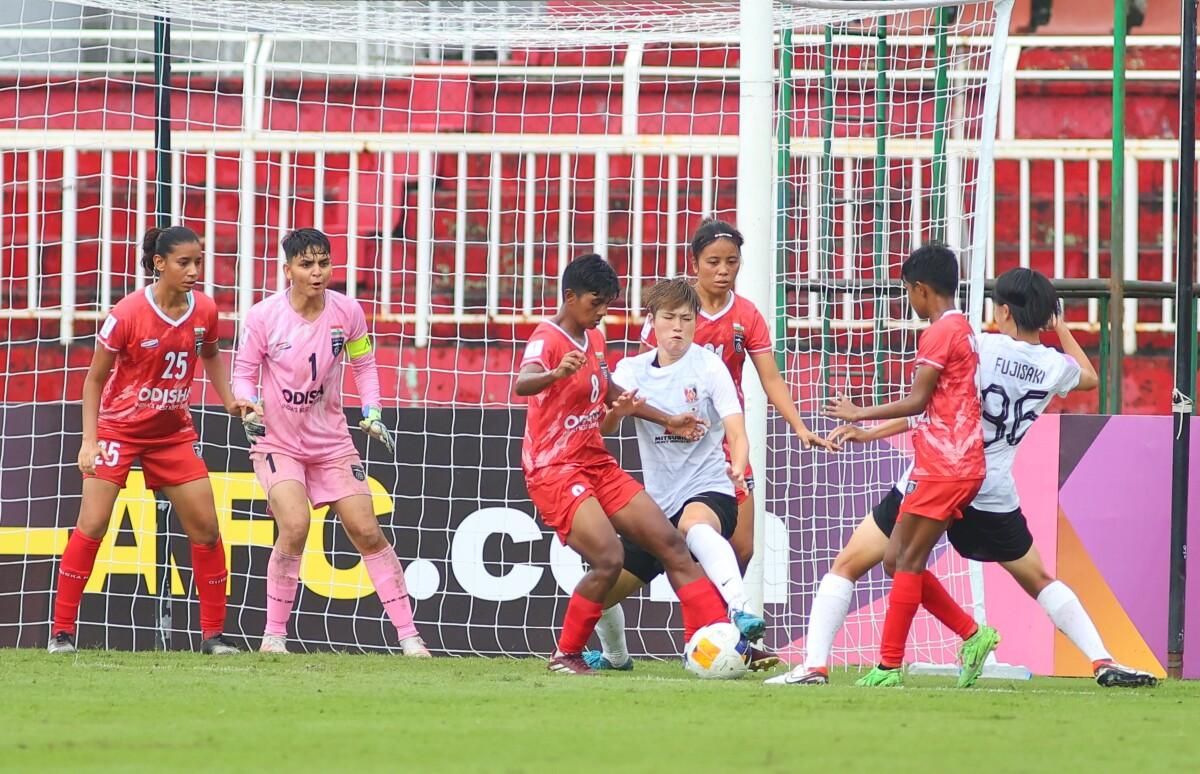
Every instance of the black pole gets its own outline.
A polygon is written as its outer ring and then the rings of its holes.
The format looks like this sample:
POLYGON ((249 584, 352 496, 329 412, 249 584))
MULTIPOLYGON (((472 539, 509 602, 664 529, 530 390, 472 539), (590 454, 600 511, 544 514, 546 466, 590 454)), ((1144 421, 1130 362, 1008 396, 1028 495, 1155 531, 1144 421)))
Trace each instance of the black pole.
POLYGON ((170 189, 171 185, 171 101, 170 82, 171 76, 170 57, 171 45, 169 20, 164 17, 156 17, 154 23, 154 84, 155 104, 154 137, 156 160, 155 214, 156 225, 163 228, 170 227, 172 218, 170 189))
MULTIPOLYGON (((155 224, 162 229, 171 226, 173 217, 171 195, 171 156, 170 21, 165 17, 154 17, 154 139, 156 159, 155 224)), ((170 524, 170 502, 156 490, 156 555, 161 558, 158 594, 158 615, 156 639, 156 649, 169 650, 171 645, 172 613, 169 528, 170 524)))
POLYGON ((1197 77, 1197 0, 1183 0, 1182 9, 1179 182, 1177 206, 1178 220, 1175 355, 1175 386, 1172 400, 1173 430, 1172 495, 1167 667, 1168 677, 1181 679, 1184 644, 1190 425, 1194 402, 1191 345, 1193 329, 1193 264, 1195 252, 1195 162, 1197 77))

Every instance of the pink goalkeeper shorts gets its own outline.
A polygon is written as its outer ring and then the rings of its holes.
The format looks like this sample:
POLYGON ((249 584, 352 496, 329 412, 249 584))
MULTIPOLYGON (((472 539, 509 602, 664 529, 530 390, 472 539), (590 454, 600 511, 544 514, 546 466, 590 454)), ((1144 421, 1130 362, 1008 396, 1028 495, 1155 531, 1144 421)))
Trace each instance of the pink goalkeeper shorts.
POLYGON ((282 481, 291 480, 300 482, 307 492, 308 498, 315 509, 354 495, 370 495, 365 468, 357 454, 330 461, 307 463, 274 452, 265 454, 254 452, 250 455, 257 479, 265 492, 269 494, 273 486, 282 481))

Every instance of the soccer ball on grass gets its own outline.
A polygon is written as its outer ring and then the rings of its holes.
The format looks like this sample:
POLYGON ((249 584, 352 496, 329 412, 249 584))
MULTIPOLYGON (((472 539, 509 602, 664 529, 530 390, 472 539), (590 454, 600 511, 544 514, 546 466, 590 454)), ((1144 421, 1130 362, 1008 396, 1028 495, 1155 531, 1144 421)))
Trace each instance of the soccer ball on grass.
POLYGON ((726 622, 722 622, 703 627, 696 631, 685 647, 684 656, 685 669, 702 679, 736 679, 742 677, 748 670, 749 644, 733 624, 726 622))

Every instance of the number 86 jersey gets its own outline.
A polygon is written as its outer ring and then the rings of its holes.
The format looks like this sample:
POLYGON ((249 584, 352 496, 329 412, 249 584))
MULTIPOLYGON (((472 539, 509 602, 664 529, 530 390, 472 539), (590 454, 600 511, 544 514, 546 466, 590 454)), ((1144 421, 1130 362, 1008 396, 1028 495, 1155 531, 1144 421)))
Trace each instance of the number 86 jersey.
POLYGON ((102 393, 98 418, 98 430, 101 437, 121 441, 138 441, 168 444, 195 441, 197 437, 189 411, 193 379, 202 348, 217 342, 217 312, 213 300, 195 290, 189 294, 187 310, 177 319, 171 319, 158 307, 149 286, 142 291, 133 293, 118 302, 101 326, 97 336, 98 344, 116 355, 115 368, 102 393))
POLYGON ((529 398, 525 432, 522 447, 522 466, 526 476, 560 465, 584 466, 613 461, 604 444, 598 428, 606 412, 604 403, 608 385, 608 371, 605 356, 606 344, 603 334, 594 329, 585 331, 585 341, 577 341, 553 322, 545 321, 536 327, 525 349, 519 368, 535 362, 547 371, 553 371, 569 351, 579 351, 586 356, 585 364, 572 375, 554 382, 540 393, 529 398))
POLYGON ((1019 507, 1019 500, 1012 474, 1017 448, 1033 421, 1042 414, 1055 395, 1064 396, 1077 386, 1080 378, 1080 368, 1074 359, 1050 347, 1019 341, 1004 334, 984 333, 977 338, 985 457, 987 470, 984 482, 972 505, 978 509, 991 512, 1009 512, 1019 507))

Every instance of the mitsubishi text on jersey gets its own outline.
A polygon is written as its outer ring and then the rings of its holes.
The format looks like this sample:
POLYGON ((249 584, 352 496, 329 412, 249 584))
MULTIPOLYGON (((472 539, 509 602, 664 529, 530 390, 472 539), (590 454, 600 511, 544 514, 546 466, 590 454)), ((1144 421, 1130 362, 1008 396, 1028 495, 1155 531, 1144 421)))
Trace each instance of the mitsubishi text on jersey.
POLYGON ((343 410, 343 355, 349 355, 363 406, 380 404, 380 390, 364 313, 357 301, 333 290, 325 290, 325 307, 317 318, 308 322, 293 309, 287 288, 252 307, 244 321, 234 366, 234 392, 238 398, 250 400, 260 395, 257 389, 261 375, 261 397, 267 434, 254 445, 254 452, 282 454, 304 462, 329 461, 356 454, 343 410))
POLYGON ((640 455, 646 489, 665 514, 671 515, 679 511, 689 498, 707 492, 719 492, 734 496, 734 487, 726 472, 727 464, 723 446, 725 436, 722 420, 731 415, 743 413, 732 378, 722 360, 714 353, 693 343, 681 359, 667 366, 656 366, 657 352, 653 350, 619 361, 613 379, 624 390, 637 389, 649 405, 670 414, 693 413, 709 422, 709 431, 697 442, 675 435, 659 424, 637 418, 636 425, 640 455))
MULTIPOLYGON (((727 305, 717 313, 709 314, 702 310, 698 315, 694 343, 716 354, 724 363, 733 379, 739 400, 744 402, 741 384, 743 369, 747 354, 755 354, 772 351, 772 345, 765 320, 752 302, 731 292, 727 305)), ((657 345, 651 319, 647 319, 641 334, 642 342, 653 349, 657 345)))
POLYGON ((594 462, 613 461, 605 447, 598 427, 606 413, 605 400, 608 383, 608 372, 605 357, 606 344, 603 334, 594 329, 585 331, 585 340, 577 341, 554 322, 544 321, 536 327, 523 353, 520 368, 535 362, 549 372, 557 368, 564 355, 573 349, 585 354, 585 364, 574 374, 554 382, 539 393, 528 398, 528 410, 522 446, 522 468, 527 477, 556 466, 565 465, 586 466, 594 462))
POLYGON ((203 346, 217 343, 217 312, 213 300, 195 290, 188 294, 188 309, 177 319, 171 319, 158 307, 149 286, 119 301, 102 324, 97 336, 99 344, 116 355, 115 367, 102 392, 98 418, 98 429, 102 437, 120 440, 178 442, 197 440, 189 409, 194 374, 203 346))
POLYGON ((963 314, 956 310, 950 310, 923 332, 918 345, 916 364, 935 368, 941 372, 935 388, 923 415, 919 418, 912 437, 914 456, 913 480, 963 480, 982 479, 985 474, 979 391, 977 379, 978 359, 973 330, 963 314))

